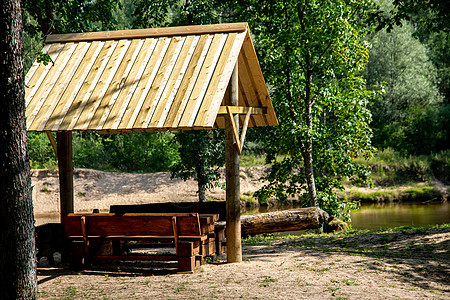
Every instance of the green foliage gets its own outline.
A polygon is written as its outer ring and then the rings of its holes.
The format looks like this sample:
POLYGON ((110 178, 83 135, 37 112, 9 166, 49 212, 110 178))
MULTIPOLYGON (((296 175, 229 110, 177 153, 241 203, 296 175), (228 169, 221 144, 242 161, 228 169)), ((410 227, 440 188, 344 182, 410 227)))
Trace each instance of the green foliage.
POLYGON ((107 139, 103 139, 98 133, 94 132, 75 132, 73 135, 73 147, 75 167, 80 168, 90 168, 94 169, 103 170, 112 169, 110 165, 110 158, 107 154, 105 150, 104 143, 109 141, 107 139))
POLYGON ((401 27, 395 26, 391 32, 379 31, 371 40, 372 46, 366 73, 368 87, 375 90, 383 90, 384 94, 375 101, 371 107, 374 121, 372 125, 374 129, 374 145, 380 148, 391 147, 404 153, 419 154, 427 154, 442 147, 442 141, 446 138, 441 117, 445 117, 445 112, 439 110, 443 99, 436 84, 437 78, 436 68, 429 59, 425 46, 412 36, 413 30, 412 25, 405 24, 401 27))
POLYGON ((359 160, 356 162, 367 164, 372 169, 372 177, 374 184, 382 186, 390 186, 404 184, 409 184, 413 182, 425 182, 434 180, 435 172, 432 170, 430 156, 407 156, 403 155, 399 152, 394 151, 392 148, 387 148, 377 152, 373 158, 369 160, 359 160))
POLYGON ((135 15, 140 16, 135 18, 134 22, 134 26, 139 28, 160 27, 190 25, 220 23, 220 17, 217 8, 221 5, 219 0, 192 0, 188 1, 170 0, 163 1, 141 0, 135 0, 135 15))
POLYGON ((450 18, 447 0, 394 0, 392 6, 387 7, 383 7, 372 15, 372 19, 376 21, 377 29, 387 28, 388 31, 391 31, 395 25, 400 26, 404 20, 411 21, 420 32, 430 32, 449 31, 450 25, 450 18))
POLYGON ((403 190, 390 190, 378 191, 366 193, 359 191, 355 191, 347 192, 342 198, 353 201, 359 201, 363 203, 379 203, 383 202, 404 201, 427 201, 431 199, 441 199, 443 195, 436 187, 423 186, 419 187, 410 188, 403 190))
MULTIPOLYGON (((89 168, 108 171, 151 172, 167 171, 180 160, 176 145, 173 141, 173 133, 132 133, 111 135, 100 135, 95 132, 79 132, 73 134, 73 145, 75 168, 89 168)), ((40 133, 29 133, 28 138, 31 168, 57 168, 57 160, 46 134, 40 133)))
POLYGON ((25 31, 31 34, 41 34, 45 36, 54 33, 81 32, 90 31, 109 30, 115 28, 115 21, 113 14, 118 2, 114 0, 74 0, 70 1, 48 0, 25 0, 21 2, 23 11, 26 11, 25 16, 30 19, 25 19, 24 26, 25 31))
POLYGON ((450 184, 450 149, 443 151, 433 155, 431 158, 431 168, 433 172, 437 179, 441 181, 445 184, 450 184))
POLYGON ((198 182, 199 188, 199 196, 200 201, 207 201, 204 194, 205 190, 221 185, 219 184, 220 174, 218 168, 223 166, 225 161, 224 156, 224 132, 221 130, 205 130, 201 131, 180 131, 175 135, 175 139, 180 150, 180 160, 175 164, 171 168, 172 177, 181 178, 185 180, 193 178, 198 182))
POLYGON ((69 1, 49 0, 23 0, 21 3, 24 32, 25 64, 25 71, 27 71, 35 60, 47 64, 51 62, 50 56, 42 52, 43 43, 47 35, 54 33, 83 32, 116 29, 116 23, 115 12, 119 8, 116 0, 73 0, 69 1))
POLYGON ((136 7, 136 1, 134 0, 119 0, 116 9, 113 13, 114 18, 118 21, 116 27, 118 30, 122 30, 133 29, 136 22, 136 18, 138 14, 135 13, 136 7))
POLYGON ((320 207, 339 217, 355 205, 347 203, 339 203, 335 194, 336 189, 342 189, 342 179, 347 177, 353 180, 368 183, 368 170, 364 166, 353 164, 353 158, 360 156, 370 156, 373 150, 370 144, 371 131, 369 125, 371 118, 368 104, 375 94, 365 90, 365 82, 359 75, 367 60, 368 55, 367 46, 362 40, 365 30, 364 26, 360 23, 369 8, 368 2, 314 1, 310 2, 296 1, 258 1, 248 0, 240 4, 237 14, 242 21, 249 21, 256 40, 265 77, 273 92, 271 96, 281 125, 269 133, 266 149, 269 162, 273 164, 271 172, 266 179, 271 183, 256 194, 263 200, 273 196, 282 200, 299 195, 307 202, 308 195, 304 193, 312 187, 307 185, 308 173, 306 159, 309 151, 312 155, 314 175, 320 207), (282 161, 276 161, 277 154, 284 154, 282 161))
POLYGON ((48 138, 45 133, 41 133, 30 132, 28 135, 28 143, 30 162, 30 167, 34 169, 42 169, 46 168, 53 169, 57 168, 58 165, 56 156, 48 138))
POLYGON ((391 147, 377 152, 375 156, 369 160, 359 160, 356 162, 366 164, 370 166, 372 171, 372 178, 375 184, 381 186, 391 186, 405 184, 410 184, 414 182, 427 182, 435 180, 437 178, 444 178, 449 171, 445 171, 446 160, 448 160, 449 155, 448 151, 443 151, 438 154, 427 156, 406 156, 394 151, 391 147))
POLYGON ((104 146, 108 157, 110 157, 111 165, 116 169, 124 171, 141 172, 148 172, 167 171, 171 169, 173 165, 178 162, 179 156, 176 145, 173 141, 174 134, 169 132, 161 133, 151 133, 143 132, 141 133, 133 133, 117 134, 109 136, 104 146))

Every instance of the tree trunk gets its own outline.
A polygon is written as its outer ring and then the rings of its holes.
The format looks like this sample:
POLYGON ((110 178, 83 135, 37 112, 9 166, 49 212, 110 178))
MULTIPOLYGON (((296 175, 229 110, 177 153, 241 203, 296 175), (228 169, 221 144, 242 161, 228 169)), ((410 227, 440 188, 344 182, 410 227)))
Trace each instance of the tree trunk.
MULTIPOLYGON (((305 70, 306 75, 305 82, 305 95, 304 99, 305 109, 305 114, 307 129, 306 138, 305 140, 301 139, 301 148, 304 161, 306 177, 308 189, 310 204, 313 207, 319 207, 315 183, 314 174, 312 152, 313 143, 312 142, 312 108, 313 104, 311 94, 311 87, 313 71, 311 63, 310 54, 308 44, 306 44, 306 49, 309 50, 305 52, 305 70)), ((299 2, 297 9, 298 17, 300 21, 300 26, 304 32, 306 29, 306 25, 304 19, 304 12, 306 5, 302 7, 299 2)))
POLYGON ((206 202, 206 186, 198 181, 198 190, 199 198, 199 202, 206 202))
POLYGON ((21 8, 19 0, 3 0, 0 5, 0 85, 2 89, 0 96, 0 209, 0 299, 37 299, 36 263, 34 230, 34 221, 30 169, 27 144, 24 95, 23 44, 21 8))
POLYGON ((206 184, 208 181, 207 177, 206 179, 205 165, 205 161, 202 159, 198 159, 196 163, 195 171, 196 171, 198 187, 199 202, 206 202, 206 184))
POLYGON ((321 228, 323 224, 329 217, 328 213, 316 207, 312 207, 308 208, 304 208, 293 210, 280 211, 250 215, 241 216, 241 229, 243 235, 278 232, 291 231, 295 231, 309 229, 316 229, 321 228))
POLYGON ((311 89, 312 73, 310 63, 309 55, 307 53, 306 58, 307 69, 306 74, 305 99, 306 121, 308 130, 306 140, 304 143, 305 148, 303 154, 305 166, 307 183, 308 187, 310 201, 310 205, 314 207, 319 207, 315 183, 313 166, 312 149, 312 136, 311 138, 312 130, 312 108, 311 89))

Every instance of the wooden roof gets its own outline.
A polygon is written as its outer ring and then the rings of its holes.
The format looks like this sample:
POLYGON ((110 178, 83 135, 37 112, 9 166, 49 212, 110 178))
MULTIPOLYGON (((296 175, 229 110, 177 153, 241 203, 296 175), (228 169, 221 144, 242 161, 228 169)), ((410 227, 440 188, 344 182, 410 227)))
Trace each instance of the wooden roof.
POLYGON ((47 38, 44 52, 48 53, 54 63, 46 65, 34 63, 26 77, 26 107, 27 127, 29 131, 52 131, 93 130, 110 132, 166 130, 223 128, 227 111, 223 99, 235 64, 238 60, 239 88, 239 108, 233 108, 232 113, 240 113, 243 122, 248 108, 252 106, 249 126, 262 126, 278 124, 259 65, 246 23, 178 27, 53 35, 47 38))

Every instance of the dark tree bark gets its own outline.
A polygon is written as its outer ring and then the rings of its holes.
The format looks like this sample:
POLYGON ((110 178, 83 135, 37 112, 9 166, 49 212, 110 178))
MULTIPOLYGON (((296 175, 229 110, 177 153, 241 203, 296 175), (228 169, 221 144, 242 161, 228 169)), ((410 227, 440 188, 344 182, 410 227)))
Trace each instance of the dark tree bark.
POLYGON ((0 6, 0 113, 0 271, 0 299, 37 299, 36 267, 33 208, 30 169, 28 154, 26 130, 24 91, 23 48, 22 23, 20 4, 20 0, 2 0, 0 6))

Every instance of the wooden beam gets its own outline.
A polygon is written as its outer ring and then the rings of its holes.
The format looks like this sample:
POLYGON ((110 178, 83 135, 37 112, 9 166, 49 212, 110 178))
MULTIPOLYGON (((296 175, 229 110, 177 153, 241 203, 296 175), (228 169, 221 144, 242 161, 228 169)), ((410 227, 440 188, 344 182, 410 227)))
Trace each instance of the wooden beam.
POLYGON ((255 107, 235 106, 220 106, 218 113, 218 115, 224 115, 228 114, 228 109, 233 114, 247 114, 250 109, 251 109, 251 113, 252 115, 256 115, 267 114, 267 107, 255 107))
POLYGON ((178 231, 177 218, 176 216, 172 216, 172 226, 174 238, 174 241, 176 250, 176 254, 179 255, 179 248, 178 242, 179 244, 178 231))
MULTIPOLYGON (((239 152, 235 144, 240 142, 235 136, 239 136, 233 131, 238 129, 232 124, 233 122, 239 124, 239 115, 235 115, 230 118, 226 118, 225 133, 225 149, 226 171, 226 231, 227 237, 226 241, 227 247, 227 262, 242 262, 242 256, 241 233, 240 210, 240 183, 239 152)), ((238 106, 238 66, 236 62, 226 93, 225 102, 227 106, 238 106)))
POLYGON ((226 106, 228 115, 228 119, 231 123, 231 124, 233 131, 232 131, 235 141, 234 141, 238 152, 240 156, 242 153, 243 147, 248 126, 251 114, 252 114, 252 107, 250 107, 247 111, 245 119, 243 125, 243 129, 240 137, 239 138, 239 132, 238 134, 239 128, 236 124, 234 117, 231 111, 232 106, 226 106))
POLYGON ((56 157, 58 158, 57 144, 51 132, 50 131, 46 131, 46 133, 48 137, 55 154, 56 157))
POLYGON ((128 30, 110 31, 96 32, 80 33, 58 34, 54 34, 47 37, 45 43, 65 43, 69 42, 109 40, 130 39, 169 36, 196 35, 235 32, 245 32, 248 27, 248 23, 229 23, 227 24, 203 25, 186 26, 176 27, 155 28, 128 30))
POLYGON ((239 125, 239 118, 237 118, 237 121, 235 123, 235 119, 232 113, 230 112, 229 107, 230 106, 227 106, 228 118, 231 124, 233 136, 234 138, 234 144, 240 156, 241 145, 240 144, 239 134, 238 130, 239 130, 238 124, 236 127, 236 123, 237 122, 239 125))
POLYGON ((240 145, 239 154, 241 155, 245 139, 251 114, 252 114, 252 107, 250 107, 247 113, 245 118, 241 135, 240 141, 240 145))
POLYGON ((63 131, 57 133, 57 146, 59 174, 60 192, 60 204, 61 224, 63 224, 63 217, 69 213, 74 213, 74 200, 73 177, 73 162, 72 139, 72 131, 63 131))

